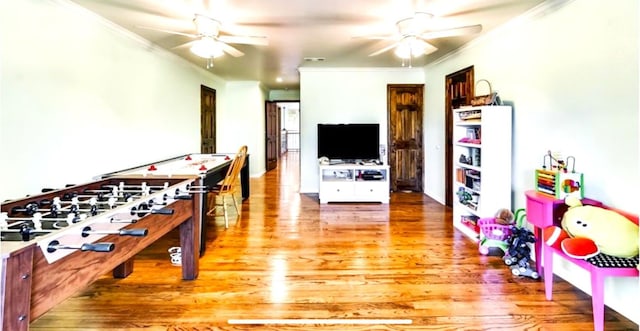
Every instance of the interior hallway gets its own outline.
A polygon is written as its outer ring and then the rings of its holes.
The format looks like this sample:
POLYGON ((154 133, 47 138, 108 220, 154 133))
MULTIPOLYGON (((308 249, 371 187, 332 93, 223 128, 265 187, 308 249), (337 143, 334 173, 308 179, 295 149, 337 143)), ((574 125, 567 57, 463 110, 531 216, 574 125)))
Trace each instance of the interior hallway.
MULTIPOLYGON (((136 256, 135 272, 126 279, 112 279, 108 274, 75 296, 59 305, 32 324, 31 330, 394 330, 588 330, 593 328, 590 297, 557 277, 553 302, 545 301, 543 281, 513 276, 499 257, 480 256, 475 243, 452 229, 450 209, 419 193, 391 193, 391 204, 364 203, 319 205, 316 195, 298 194, 298 153, 287 153, 277 169, 251 181, 251 197, 243 203, 240 219, 231 213, 230 228, 224 229, 223 217, 208 220, 217 230, 210 233, 206 254, 200 259, 200 276, 194 281, 181 281, 180 268, 170 265, 167 248, 177 244, 177 236, 167 236, 136 256), (409 320, 412 324, 325 325, 318 322, 313 325, 231 325, 228 321, 251 319, 390 319, 409 320)), ((637 330, 638 326, 614 311, 606 309, 606 330, 637 330)))

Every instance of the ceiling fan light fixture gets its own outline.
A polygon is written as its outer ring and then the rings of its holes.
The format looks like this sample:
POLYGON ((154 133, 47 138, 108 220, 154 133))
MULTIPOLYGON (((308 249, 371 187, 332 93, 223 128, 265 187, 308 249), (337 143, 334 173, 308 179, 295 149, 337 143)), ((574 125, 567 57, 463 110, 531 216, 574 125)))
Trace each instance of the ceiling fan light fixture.
POLYGON ((429 54, 437 50, 437 48, 428 43, 421 39, 417 38, 413 36, 410 36, 405 38, 399 43, 394 52, 397 56, 403 59, 407 59, 413 57, 417 57, 429 54))
POLYGON ((200 57, 205 58, 215 58, 223 55, 224 53, 221 45, 217 41, 210 37, 202 37, 201 39, 194 41, 192 47, 190 48, 191 52, 200 57))

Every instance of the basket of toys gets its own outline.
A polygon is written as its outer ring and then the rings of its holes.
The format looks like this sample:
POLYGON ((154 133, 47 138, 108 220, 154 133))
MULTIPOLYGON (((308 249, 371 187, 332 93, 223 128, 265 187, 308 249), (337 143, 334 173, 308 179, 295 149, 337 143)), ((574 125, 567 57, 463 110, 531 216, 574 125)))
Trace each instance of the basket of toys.
POLYGON ((508 239, 511 234, 511 225, 504 225, 496 223, 496 218, 483 218, 478 220, 478 224, 483 237, 491 240, 500 240, 502 241, 508 239))
MULTIPOLYGON (((483 255, 488 255, 490 252, 490 248, 494 247, 499 248, 503 255, 508 249, 508 244, 507 242, 512 233, 513 227, 517 218, 509 209, 500 209, 493 218, 482 218, 478 220, 478 226, 480 230, 480 235, 479 252, 483 255)), ((519 214, 520 210, 515 213, 519 214)))

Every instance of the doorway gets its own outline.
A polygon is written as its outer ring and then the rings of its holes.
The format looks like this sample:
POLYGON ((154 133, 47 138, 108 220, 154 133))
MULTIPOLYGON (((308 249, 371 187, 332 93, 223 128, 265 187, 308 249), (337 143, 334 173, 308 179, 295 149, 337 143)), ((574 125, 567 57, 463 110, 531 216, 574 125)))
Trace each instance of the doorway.
POLYGON ((213 89, 201 84, 201 153, 206 154, 211 154, 216 153, 216 91, 213 89))
POLYGON ((423 104, 424 84, 391 84, 387 86, 388 116, 388 142, 390 174, 390 189, 395 192, 404 191, 423 192, 423 136, 422 132, 423 104))
POLYGON ((277 167, 281 157, 288 153, 299 153, 300 143, 300 103, 297 99, 293 101, 267 101, 265 104, 265 122, 266 130, 265 143, 265 158, 266 171, 269 171, 277 167))
POLYGON ((457 108, 463 105, 470 105, 470 102, 474 95, 474 67, 470 66, 445 76, 445 82, 445 139, 445 205, 451 207, 453 204, 453 109, 457 108))

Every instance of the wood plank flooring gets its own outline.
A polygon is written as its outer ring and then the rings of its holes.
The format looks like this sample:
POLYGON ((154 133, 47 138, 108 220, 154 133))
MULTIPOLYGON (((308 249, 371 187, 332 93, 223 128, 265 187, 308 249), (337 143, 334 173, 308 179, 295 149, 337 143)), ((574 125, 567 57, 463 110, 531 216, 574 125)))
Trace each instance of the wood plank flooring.
MULTIPOLYGON (((474 243, 452 228, 450 210, 420 193, 392 193, 390 204, 318 204, 317 195, 298 194, 298 153, 290 153, 289 157, 275 170, 251 181, 251 197, 243 203, 239 220, 231 211, 230 228, 225 230, 222 217, 210 218, 209 246, 200 261, 200 275, 196 281, 181 281, 180 267, 171 266, 167 249, 178 244, 177 233, 172 233, 137 255, 134 273, 125 279, 114 279, 106 275, 92 285, 56 307, 31 324, 32 331, 71 330, 75 331, 102 330, 593 330, 590 297, 556 276, 554 301, 545 301, 543 281, 513 276, 499 257, 480 256, 474 243), (410 319, 412 324, 351 325, 314 323, 310 325, 279 324, 275 325, 231 325, 227 321, 239 319, 410 319)), ((607 307, 605 314, 605 330, 637 330, 639 326, 607 307)))

